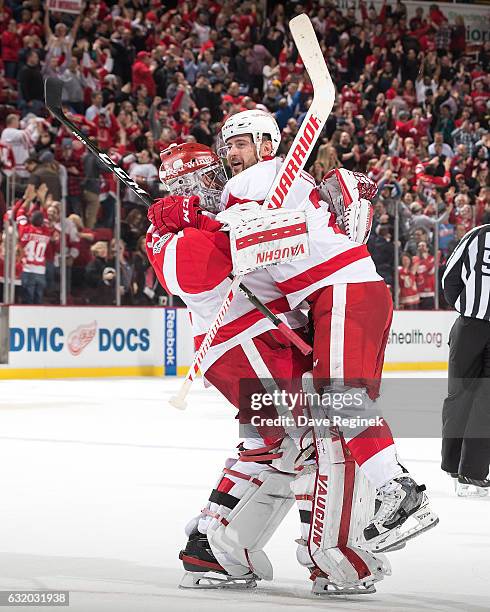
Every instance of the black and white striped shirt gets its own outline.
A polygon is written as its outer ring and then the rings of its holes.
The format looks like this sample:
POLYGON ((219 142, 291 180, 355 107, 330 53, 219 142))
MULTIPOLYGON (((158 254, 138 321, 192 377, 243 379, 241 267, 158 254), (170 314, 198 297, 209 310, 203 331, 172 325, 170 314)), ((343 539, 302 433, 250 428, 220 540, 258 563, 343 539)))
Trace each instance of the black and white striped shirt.
POLYGON ((461 240, 450 257, 442 281, 444 292, 447 302, 457 310, 461 315, 490 321, 490 224, 485 224, 469 231, 461 240))

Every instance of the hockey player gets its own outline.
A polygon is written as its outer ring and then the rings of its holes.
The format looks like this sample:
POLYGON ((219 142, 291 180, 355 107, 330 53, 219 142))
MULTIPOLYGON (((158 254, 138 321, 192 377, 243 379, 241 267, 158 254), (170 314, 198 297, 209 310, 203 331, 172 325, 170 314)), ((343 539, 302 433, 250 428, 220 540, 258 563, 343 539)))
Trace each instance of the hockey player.
MULTIPOLYGON (((392 302, 388 289, 377 272, 365 245, 370 229, 369 199, 374 194, 368 178, 342 169, 328 173, 318 191, 311 176, 303 172, 293 183, 284 207, 306 212, 310 255, 302 260, 270 266, 269 273, 293 309, 305 300, 309 303, 314 329, 314 360, 313 375, 317 388, 322 388, 326 394, 354 389, 364 389, 364 406, 370 408, 378 395, 385 349, 392 316, 392 302), (330 209, 337 205, 344 232, 339 227, 330 209)), ((399 547, 408 539, 436 524, 437 518, 429 509, 424 485, 418 486, 398 461, 392 436, 387 425, 344 431, 344 458, 350 454, 377 489, 377 513, 364 532, 370 550, 387 550, 399 547), (418 521, 414 527, 404 533, 399 529, 410 515, 418 521)), ((281 139, 276 122, 270 114, 256 110, 242 112, 228 118, 221 130, 226 156, 233 175, 223 191, 219 220, 232 222, 240 212, 232 212, 233 207, 252 201, 262 203, 282 162, 274 157, 281 139)), ((311 553, 311 529, 309 547, 311 553)))
MULTIPOLYGON (((271 579, 272 569, 262 548, 294 502, 289 488, 297 473, 295 462, 298 450, 282 428, 253 430, 249 413, 244 415, 240 410, 240 417, 249 436, 241 445, 238 461, 230 460, 209 500, 208 506, 187 527, 188 543, 181 556, 187 571, 182 586, 252 585, 255 577, 271 579), (207 569, 219 572, 212 577, 207 569)), ((181 296, 189 308, 197 347, 213 320, 229 282, 227 276, 231 270, 228 235, 220 231, 222 226, 201 211, 194 193, 198 193, 202 209, 217 210, 216 190, 222 188, 219 161, 209 150, 199 145, 181 145, 162 152, 161 178, 172 196, 156 202, 149 211, 148 254, 161 283, 170 292, 181 296)), ((203 375, 234 405, 241 408, 249 402, 253 391, 287 386, 287 381, 299 381, 304 372, 311 369, 311 362, 273 330, 271 325, 239 294, 203 363, 203 375), (251 379, 252 385, 242 386, 245 378, 251 379)), ((247 283, 268 306, 296 328, 304 324, 304 316, 299 310, 291 311, 286 300, 277 289, 266 270, 259 270, 247 276, 247 283)), ((365 570, 361 580, 356 576, 356 584, 380 580, 387 571, 382 561, 366 551, 361 551, 365 570)), ((310 559, 305 565, 313 566, 310 559)))

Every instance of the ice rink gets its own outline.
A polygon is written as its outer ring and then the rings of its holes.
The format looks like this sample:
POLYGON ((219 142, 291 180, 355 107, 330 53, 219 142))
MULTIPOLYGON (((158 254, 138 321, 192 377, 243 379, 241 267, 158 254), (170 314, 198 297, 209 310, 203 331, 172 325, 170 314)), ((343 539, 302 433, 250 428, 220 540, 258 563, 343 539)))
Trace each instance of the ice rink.
POLYGON ((177 588, 182 572, 178 554, 186 539, 183 531, 185 523, 203 507, 226 456, 233 456, 238 432, 233 410, 212 389, 204 390, 200 381, 194 387, 187 411, 181 412, 167 406, 166 398, 180 385, 179 379, 138 379, 34 381, 1 381, 0 407, 0 466, 2 485, 0 508, 0 590, 59 589, 71 591, 70 612, 136 611, 246 611, 289 612, 314 610, 467 611, 490 609, 490 499, 457 499, 450 481, 439 469, 439 440, 400 440, 400 456, 417 480, 425 483, 441 524, 408 544, 404 550, 389 554, 394 574, 379 584, 377 594, 331 600, 319 599, 310 594, 310 582, 295 558, 295 538, 299 537, 299 520, 294 507, 266 548, 274 567, 275 581, 261 584, 253 591, 185 591, 177 588))

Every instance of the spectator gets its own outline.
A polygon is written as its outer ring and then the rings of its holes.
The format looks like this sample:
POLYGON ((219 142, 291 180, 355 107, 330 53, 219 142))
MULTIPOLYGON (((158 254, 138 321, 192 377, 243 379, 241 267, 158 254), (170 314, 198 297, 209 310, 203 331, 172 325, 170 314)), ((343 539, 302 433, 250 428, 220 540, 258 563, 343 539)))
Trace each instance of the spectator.
MULTIPOLYGON (((9 170, 6 172, 14 171, 21 176, 26 176, 25 163, 29 155, 29 152, 32 146, 32 142, 27 132, 20 129, 20 122, 18 114, 9 114, 6 119, 6 127, 2 132, 0 138, 0 142, 5 148, 5 152, 12 157, 9 160, 9 170)), ((5 164, 4 169, 8 168, 5 164)))
POLYGON ((64 71, 61 71, 60 78, 63 82, 62 100, 74 113, 82 114, 84 110, 84 93, 87 82, 83 74, 78 61, 77 57, 72 57, 68 63, 64 71))
MULTIPOLYGON (((428 152, 431 157, 437 155, 443 155, 448 158, 452 158, 454 155, 452 148, 443 140, 444 136, 442 132, 436 132, 434 135, 434 142, 429 145, 428 152), (437 146, 441 146, 440 150, 436 151, 437 146)), ((453 140, 454 144, 460 144, 455 142, 453 140)), ((454 136, 454 131, 451 135, 454 136)))
POLYGON ((18 75, 19 89, 19 107, 21 108, 23 115, 32 112, 36 115, 41 115, 44 111, 44 84, 41 71, 39 56, 37 50, 30 50, 26 57, 26 64, 20 70, 18 75))
MULTIPOLYGON (((126 245, 124 241, 120 239, 119 244, 119 256, 121 279, 121 283, 118 289, 119 289, 122 304, 126 305, 130 305, 132 301, 133 288, 132 284, 133 276, 133 267, 127 257, 126 249, 126 245)), ((117 243, 115 239, 112 239, 110 243, 110 256, 107 262, 109 266, 115 270, 116 264, 116 247, 117 243)))
POLYGON ((399 300, 400 308, 407 310, 412 310, 417 309, 420 301, 416 279, 417 268, 418 266, 417 262, 414 262, 411 255, 404 251, 401 255, 401 265, 398 269, 399 279, 399 300))
POLYGON ((66 200, 68 214, 73 214, 82 216, 82 202, 81 198, 82 190, 82 174, 83 170, 81 158, 75 153, 71 139, 64 139, 57 161, 66 168, 67 174, 67 180, 66 191, 67 195, 66 200))
MULTIPOLYGON (((149 150, 144 149, 135 155, 127 156, 123 161, 124 163, 129 164, 129 176, 145 189, 152 191, 158 178, 158 173, 156 167, 151 161, 149 150)), ((139 203, 139 199, 132 192, 127 194, 126 200, 133 204, 139 203)))
POLYGON ((156 95, 156 87, 153 75, 156 65, 152 63, 150 54, 145 51, 139 51, 136 56, 136 60, 132 68, 132 87, 134 92, 139 85, 144 85, 148 91, 148 95, 152 98, 156 95))
POLYGON ((22 46, 22 42, 17 30, 17 24, 15 19, 10 19, 6 30, 2 32, 0 39, 2 51, 1 52, 1 58, 4 64, 5 75, 7 79, 16 79, 18 63, 19 53, 22 46))
POLYGON ((395 252, 390 229, 387 225, 381 225, 373 240, 370 240, 368 246, 372 257, 375 263, 377 272, 384 280, 389 287, 393 287, 394 256, 395 252))
POLYGON ((95 241, 96 232, 83 226, 82 218, 76 214, 70 214, 68 219, 76 229, 78 236, 78 254, 73 257, 71 286, 74 294, 77 294, 83 291, 85 280, 85 269, 92 259, 91 249, 95 241))
POLYGON ((94 156, 88 151, 84 156, 82 161, 83 167, 83 172, 84 180, 82 184, 83 193, 82 191, 84 205, 85 207, 84 212, 85 226, 90 229, 94 229, 96 222, 100 207, 100 185, 101 173, 106 167, 94 156))
POLYGON ((337 156, 340 162, 341 166, 349 170, 354 170, 360 158, 358 145, 352 145, 351 135, 347 131, 343 131, 340 136, 339 142, 336 148, 337 156))
POLYGON ((23 298, 23 304, 43 304, 44 292, 46 285, 46 250, 51 238, 51 230, 44 225, 44 214, 40 211, 36 211, 31 214, 30 223, 26 217, 20 217, 18 221, 19 223, 19 240, 22 251, 22 275, 21 279, 23 298))
POLYGON ((107 258, 108 250, 106 242, 98 241, 91 247, 91 251, 93 258, 87 265, 85 269, 85 278, 89 289, 88 300, 90 304, 109 305, 115 301, 114 287, 116 270, 107 264, 107 258))
POLYGON ((419 309, 426 310, 430 310, 434 309, 435 284, 435 261, 434 256, 430 254, 427 242, 421 240, 417 246, 417 257, 413 259, 417 263, 416 276, 416 280, 418 292, 420 298, 419 309))
POLYGON ((123 222, 121 224, 121 236, 129 251, 134 251, 140 237, 146 234, 146 231, 148 224, 145 217, 139 208, 135 208, 130 210, 123 222))
POLYGON ((99 91, 94 91, 91 96, 91 100, 92 104, 86 109, 85 116, 87 120, 93 122, 96 117, 100 114, 103 108, 103 94, 99 91))

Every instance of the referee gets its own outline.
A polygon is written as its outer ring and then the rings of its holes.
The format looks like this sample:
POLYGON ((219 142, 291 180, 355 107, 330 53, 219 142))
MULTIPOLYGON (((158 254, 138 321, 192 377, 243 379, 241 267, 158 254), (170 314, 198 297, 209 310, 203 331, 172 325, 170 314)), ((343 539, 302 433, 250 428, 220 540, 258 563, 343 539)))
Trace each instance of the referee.
POLYGON ((446 301, 460 313, 451 330, 449 340, 448 398, 444 401, 442 420, 442 469, 456 479, 456 488, 458 495, 487 495, 490 487, 488 476, 490 457, 490 223, 472 229, 462 238, 449 259, 442 281, 446 301))

